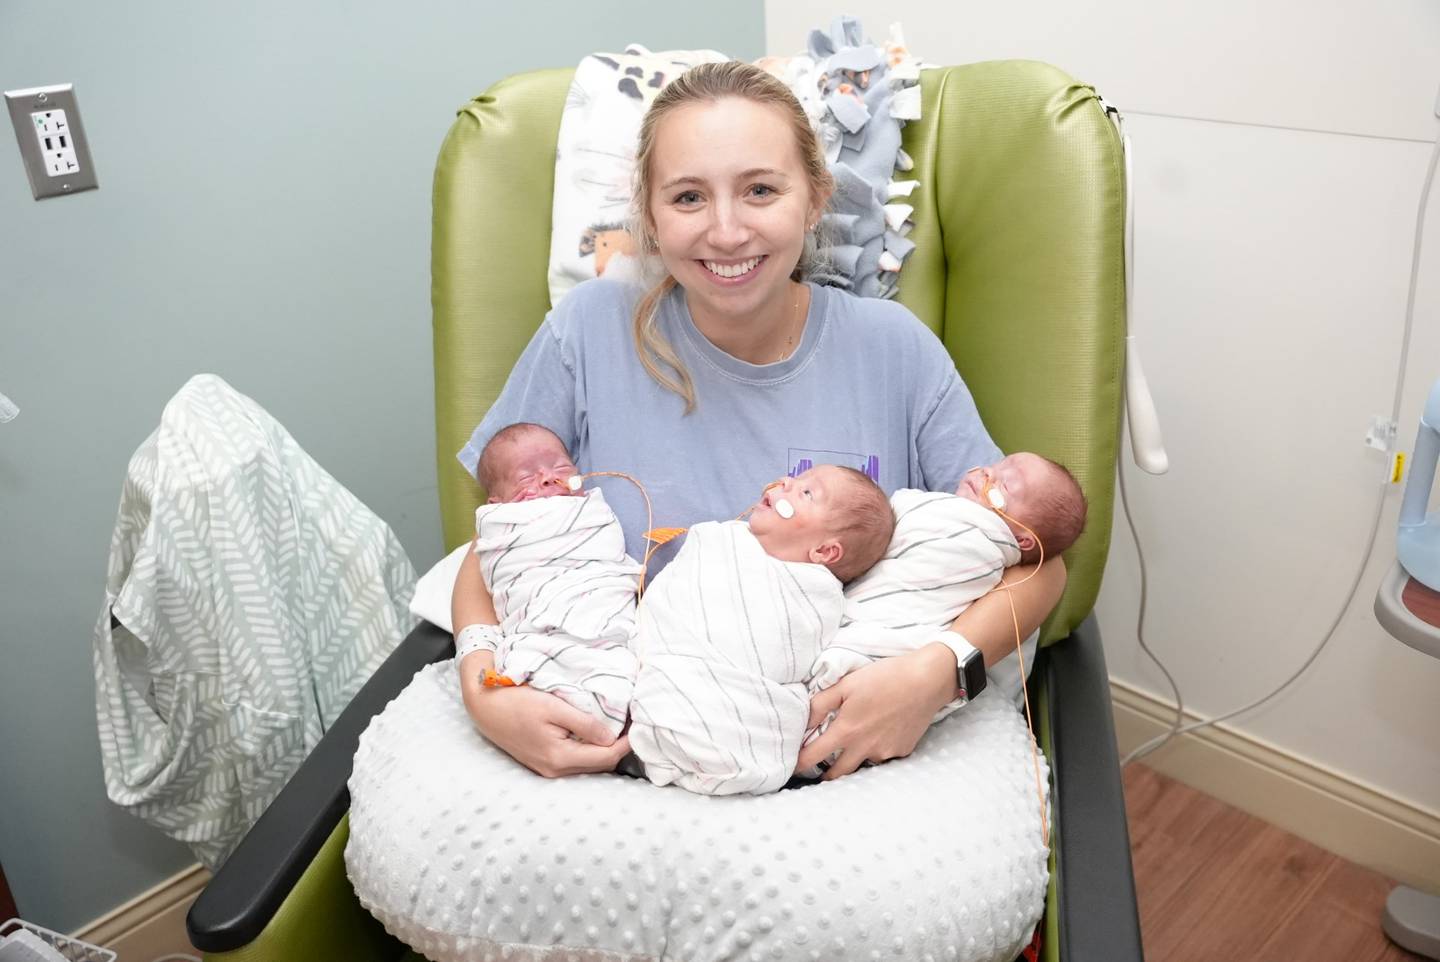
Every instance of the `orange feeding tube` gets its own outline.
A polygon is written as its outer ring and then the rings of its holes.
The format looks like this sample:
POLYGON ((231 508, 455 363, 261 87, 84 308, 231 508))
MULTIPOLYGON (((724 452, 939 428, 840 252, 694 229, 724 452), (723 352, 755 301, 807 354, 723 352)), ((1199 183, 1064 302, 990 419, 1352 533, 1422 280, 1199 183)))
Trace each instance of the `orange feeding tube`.
POLYGON ((984 504, 1006 521, 1020 527, 1033 538, 1039 551, 1039 558, 1034 571, 1013 584, 999 584, 999 588, 1005 590, 1011 613, 1015 634, 1016 651, 1019 662, 1027 725, 1031 742, 1033 767, 1042 828, 1042 839, 1047 848, 1049 844, 1048 820, 1038 760, 1038 745, 1035 737, 1029 702, 1021 634, 1013 598, 1012 589, 1032 579, 1044 560, 1043 544, 1035 532, 1023 523, 1006 513, 1003 508, 1004 497, 995 498, 998 493, 993 482, 987 475, 981 494, 984 504))

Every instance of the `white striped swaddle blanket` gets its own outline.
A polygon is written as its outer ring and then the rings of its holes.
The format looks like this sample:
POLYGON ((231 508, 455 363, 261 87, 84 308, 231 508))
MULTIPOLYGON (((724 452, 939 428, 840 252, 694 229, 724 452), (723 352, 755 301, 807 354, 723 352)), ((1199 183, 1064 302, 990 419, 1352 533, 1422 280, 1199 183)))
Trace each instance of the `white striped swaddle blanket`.
POLYGON ((495 658, 498 671, 516 681, 553 693, 604 722, 614 735, 622 730, 636 672, 636 660, 629 646, 635 629, 636 591, 640 566, 626 554, 621 525, 597 488, 580 497, 559 496, 521 502, 483 505, 476 510, 477 552, 484 581, 492 593, 503 636, 495 658))
POLYGON ((809 697, 804 681, 824 642, 838 630, 844 600, 839 581, 822 565, 781 561, 768 556, 744 522, 704 522, 691 528, 678 555, 647 588, 640 612, 636 646, 641 663, 632 703, 631 748, 643 763, 647 779, 658 785, 674 783, 701 794, 767 793, 783 786, 793 772, 809 715, 809 697))
POLYGON ((928 644, 971 603, 998 585, 1005 568, 1018 562, 1021 553, 1006 523, 988 508, 954 494, 901 488, 890 499, 896 518, 896 531, 882 560, 845 587, 844 613, 839 631, 828 638, 806 681, 811 693, 830 687, 847 674, 880 658, 907 653, 928 644))

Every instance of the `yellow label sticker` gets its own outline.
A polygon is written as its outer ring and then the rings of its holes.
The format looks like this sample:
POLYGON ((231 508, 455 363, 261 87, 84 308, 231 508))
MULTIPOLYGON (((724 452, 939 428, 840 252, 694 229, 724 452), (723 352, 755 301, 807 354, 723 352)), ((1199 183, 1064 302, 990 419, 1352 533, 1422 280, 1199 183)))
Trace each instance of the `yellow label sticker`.
POLYGON ((1391 483, 1396 484, 1400 482, 1403 476, 1406 453, 1397 451, 1392 458, 1392 464, 1391 483))

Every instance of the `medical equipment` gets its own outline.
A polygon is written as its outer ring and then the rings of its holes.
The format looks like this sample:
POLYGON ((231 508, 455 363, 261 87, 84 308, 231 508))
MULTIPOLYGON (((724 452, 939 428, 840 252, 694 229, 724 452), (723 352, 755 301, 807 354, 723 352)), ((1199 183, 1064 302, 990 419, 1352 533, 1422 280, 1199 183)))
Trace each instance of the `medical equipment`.
POLYGON ((996 488, 992 485, 987 489, 986 494, 987 499, 991 506, 998 511, 1004 509, 1006 503, 1003 494, 996 488))
MULTIPOLYGON (((1440 511, 1425 515, 1440 448, 1440 381, 1435 382, 1422 413, 1400 516, 1397 537, 1397 560, 1377 592, 1374 607, 1375 618, 1388 633, 1418 651, 1440 659, 1440 511)), ((1383 928, 1391 940, 1409 951, 1440 960, 1440 897, 1405 886, 1397 886, 1388 896, 1382 920, 1383 928)))
POLYGON ((1001 583, 996 589, 1005 591, 1011 612, 1015 635, 1016 651, 1020 664, 1020 678, 1024 701, 1027 726, 1031 736, 1031 746, 1037 794, 1041 800, 1041 822, 1044 844, 1049 845, 1049 827, 1045 810, 1038 755, 1038 743, 1035 738, 1022 647, 1023 641, 1013 598, 1012 589, 1026 582, 1035 576, 1044 560, 1045 556, 1042 540, 1027 526, 1004 511, 1006 502, 1003 494, 987 472, 982 490, 983 496, 993 510, 1004 520, 1025 530, 1035 542, 1039 555, 1033 571, 1024 578, 1012 584, 1001 583))
MULTIPOLYGON (((1256 700, 1218 716, 1182 725, 1185 711, 1181 694, 1172 676, 1146 642, 1143 629, 1148 593, 1148 583, 1144 558, 1129 506, 1123 468, 1118 473, 1122 509, 1137 550, 1140 567, 1140 600, 1137 618, 1137 636, 1141 649, 1155 662, 1170 684, 1176 698, 1175 718, 1169 730, 1137 747, 1121 760, 1122 767, 1156 750, 1176 736, 1208 727, 1249 711, 1273 699, 1302 676, 1330 641, 1353 601, 1373 553, 1389 486, 1397 481, 1404 454, 1394 451, 1386 462, 1384 474, 1377 489, 1367 540, 1349 587, 1327 631, 1302 664, 1283 682, 1256 700)), ((1436 139, 1417 207, 1405 317, 1388 424, 1398 424, 1410 349, 1426 211, 1440 156, 1440 139, 1436 139)), ((1426 426, 1440 424, 1440 404, 1436 400, 1437 384, 1422 416, 1416 455, 1423 440, 1429 455, 1416 457, 1412 475, 1422 460, 1428 460, 1427 477, 1433 479, 1436 455, 1434 427, 1427 433, 1426 426)), ((1418 486, 1422 493, 1412 494, 1415 485, 1408 489, 1405 504, 1413 506, 1411 515, 1422 514, 1430 490, 1431 479, 1418 486)), ((1423 545, 1427 536, 1422 532, 1414 539, 1423 545)), ((1380 447, 1389 453, 1391 444, 1387 438, 1380 447)), ((1436 98, 1436 116, 1440 119, 1440 98, 1436 98)), ((1415 548, 1417 559, 1424 556, 1424 548, 1415 548)), ((1440 530, 1428 536, 1440 542, 1440 530)), ((1407 517, 1402 505, 1402 521, 1407 517)))
MULTIPOLYGON (((1433 658, 1440 658, 1440 593, 1423 585, 1402 559, 1393 565, 1375 595, 1375 620, 1394 637, 1433 658)), ((1395 944, 1430 959, 1440 959, 1440 897, 1406 886, 1395 886, 1385 901, 1385 912, 1380 921, 1386 933, 1395 944)), ((1430 469, 1417 486, 1417 474, 1411 474, 1407 497, 1417 488, 1422 491, 1420 507, 1424 508, 1424 495, 1430 493, 1430 481, 1434 474, 1434 457, 1431 453, 1430 469)), ((1427 422, 1437 422, 1433 417, 1440 386, 1436 383, 1420 425, 1421 437, 1428 430, 1434 437, 1434 428, 1427 428, 1427 422)))
MULTIPOLYGON (((1394 565, 1377 592, 1373 611, 1381 626, 1395 638, 1423 653, 1440 659, 1440 593, 1424 586, 1401 560, 1394 565)), ((1381 925, 1391 940, 1405 949, 1432 959, 1440 959, 1440 897, 1403 885, 1393 889, 1387 898, 1381 925)), ((1431 393, 1421 428, 1423 436, 1440 393, 1440 383, 1431 393)), ((1430 471, 1420 489, 1428 495, 1434 464, 1433 456, 1430 471)), ((1408 495, 1416 486, 1416 475, 1412 474, 1408 495)))
POLYGON ((1440 511, 1425 514, 1434 482, 1437 461, 1440 457, 1440 380, 1431 389, 1421 417, 1411 460, 1410 475, 1405 491, 1400 512, 1397 536, 1397 554, 1400 562, 1411 576, 1431 589, 1440 591, 1440 511))
POLYGON ((1125 341, 1125 403, 1133 456, 1136 464, 1151 475, 1167 473, 1169 464, 1153 399, 1142 366, 1134 319, 1134 249, 1135 185, 1132 169, 1132 142, 1125 131, 1123 114, 1101 98, 1101 104, 1120 135, 1124 169, 1125 199, 1124 265, 1126 294, 1125 305, 1126 334, 1125 341))

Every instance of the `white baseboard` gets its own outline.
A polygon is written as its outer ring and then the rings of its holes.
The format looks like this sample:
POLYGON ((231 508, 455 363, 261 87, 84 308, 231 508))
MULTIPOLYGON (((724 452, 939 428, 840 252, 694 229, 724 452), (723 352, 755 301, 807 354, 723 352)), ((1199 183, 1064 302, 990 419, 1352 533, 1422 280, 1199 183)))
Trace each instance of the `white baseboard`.
MULTIPOLYGON (((1351 861, 1427 891, 1440 891, 1440 815, 1385 795, 1350 778, 1294 756, 1261 741, 1214 726, 1181 736, 1144 759, 1144 764, 1351 861)), ((1169 728, 1174 716, 1174 706, 1113 679, 1111 685, 1118 744, 1122 755, 1169 728)))
POLYGON ((144 962, 174 954, 201 955, 190 945, 183 922, 192 903, 210 879, 210 873, 197 864, 175 875, 73 933, 75 937, 116 952, 120 962, 144 962))

